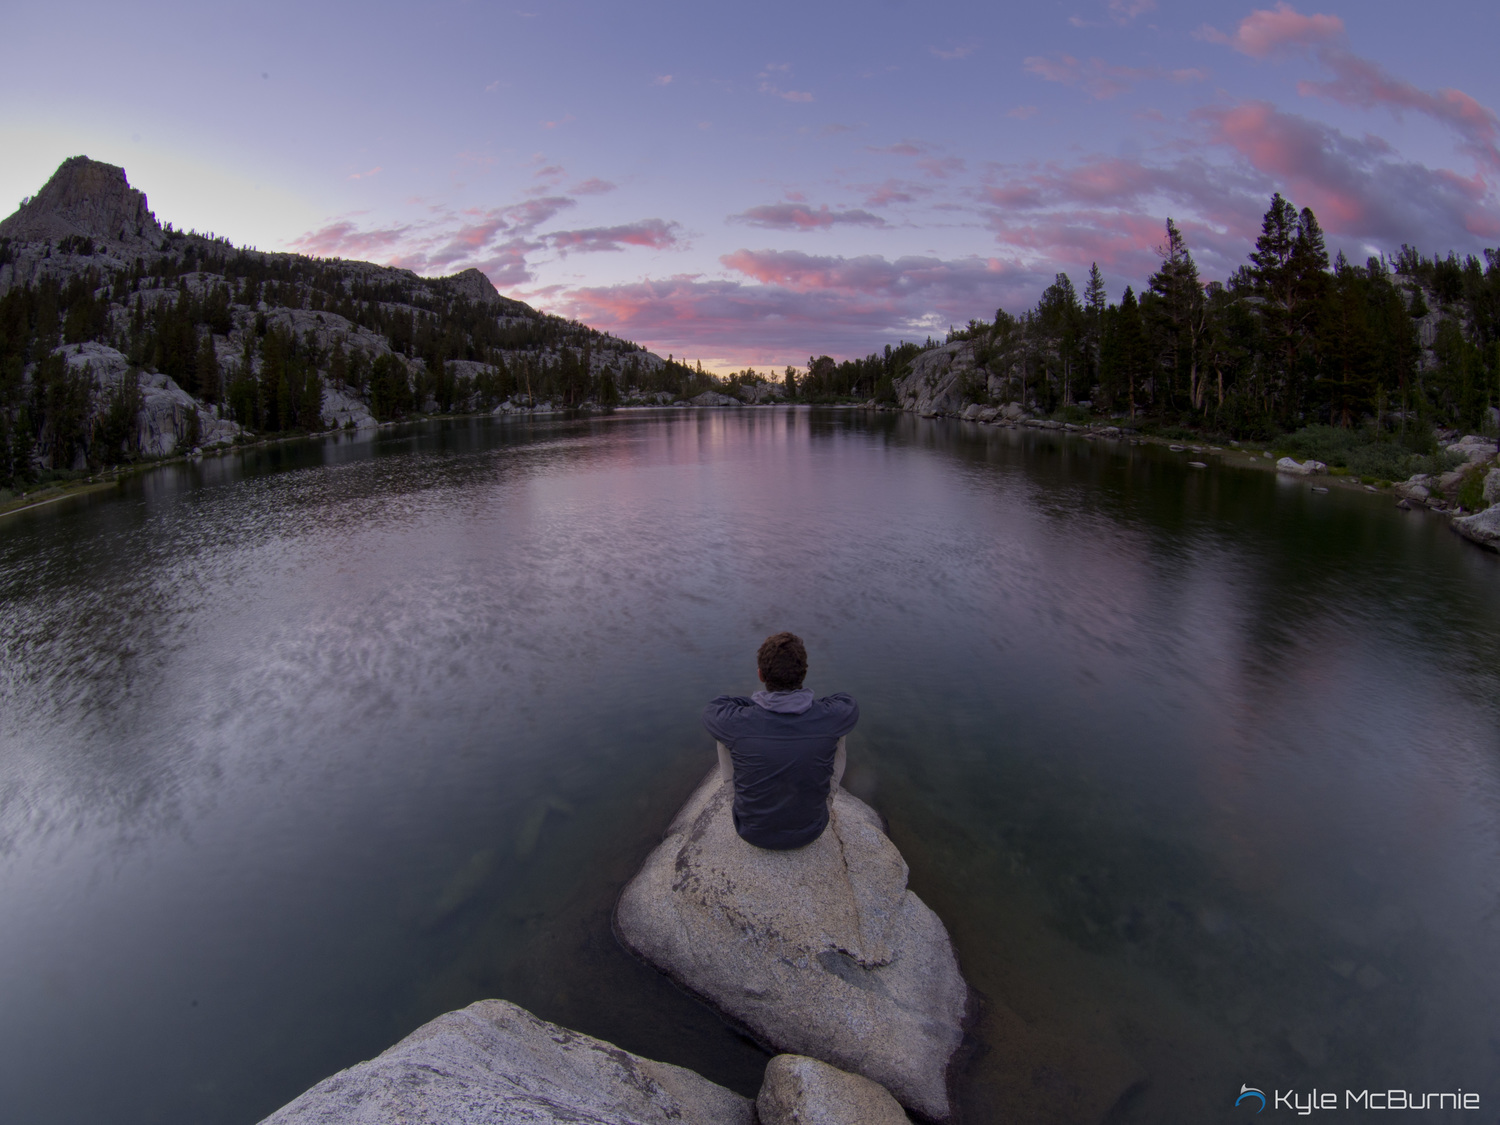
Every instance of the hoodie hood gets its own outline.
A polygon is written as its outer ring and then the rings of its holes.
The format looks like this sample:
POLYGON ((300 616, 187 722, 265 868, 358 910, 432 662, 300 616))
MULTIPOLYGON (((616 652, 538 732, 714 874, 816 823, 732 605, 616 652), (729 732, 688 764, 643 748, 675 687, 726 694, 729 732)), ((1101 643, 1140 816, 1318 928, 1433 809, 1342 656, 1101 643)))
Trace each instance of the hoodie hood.
POLYGON ((751 698, 755 704, 768 711, 781 714, 802 714, 810 708, 814 701, 814 695, 811 689, 804 688, 799 690, 774 692, 762 690, 754 693, 751 698))

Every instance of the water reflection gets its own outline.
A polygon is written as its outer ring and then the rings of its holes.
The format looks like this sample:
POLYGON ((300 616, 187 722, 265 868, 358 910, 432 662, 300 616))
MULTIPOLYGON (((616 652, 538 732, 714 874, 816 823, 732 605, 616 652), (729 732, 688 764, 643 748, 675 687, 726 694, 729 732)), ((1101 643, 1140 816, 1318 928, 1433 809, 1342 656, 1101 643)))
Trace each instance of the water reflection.
POLYGON ((1244 1081, 1265 1086, 1412 1083, 1481 1089, 1500 1043, 1498 1008, 1496 561, 1385 498, 1309 492, 1242 469, 1189 470, 1176 454, 1115 442, 838 411, 757 410, 435 425, 277 447, 161 470, 110 496, 11 517, 0 537, 0 1085, 18 1121, 252 1121, 324 1074, 370 1055, 435 1013, 490 994, 752 1092, 765 1057, 615 947, 608 909, 708 760, 695 712, 707 696, 751 685, 754 644, 789 624, 809 638, 815 687, 856 693, 864 711, 848 783, 887 814, 919 890, 951 924, 967 974, 988 999, 961 1095, 971 1119, 1201 1121, 1244 1081))

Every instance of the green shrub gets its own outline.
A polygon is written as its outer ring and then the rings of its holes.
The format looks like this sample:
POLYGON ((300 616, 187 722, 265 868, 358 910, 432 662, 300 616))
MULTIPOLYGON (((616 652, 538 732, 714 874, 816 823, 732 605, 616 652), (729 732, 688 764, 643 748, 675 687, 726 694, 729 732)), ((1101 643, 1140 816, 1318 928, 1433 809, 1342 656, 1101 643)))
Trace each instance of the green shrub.
POLYGON ((1476 466, 1463 476, 1458 494, 1458 502, 1466 511, 1475 512, 1485 509, 1487 505, 1483 498, 1483 488, 1486 472, 1484 468, 1476 466))
POLYGON ((1324 425, 1311 425, 1277 439, 1274 444, 1278 453, 1295 457, 1300 460, 1315 459, 1366 479, 1387 480, 1404 480, 1417 471, 1438 474, 1449 471, 1462 461, 1458 456, 1439 451, 1430 430, 1415 428, 1403 436, 1382 433, 1368 428, 1346 429, 1324 425))

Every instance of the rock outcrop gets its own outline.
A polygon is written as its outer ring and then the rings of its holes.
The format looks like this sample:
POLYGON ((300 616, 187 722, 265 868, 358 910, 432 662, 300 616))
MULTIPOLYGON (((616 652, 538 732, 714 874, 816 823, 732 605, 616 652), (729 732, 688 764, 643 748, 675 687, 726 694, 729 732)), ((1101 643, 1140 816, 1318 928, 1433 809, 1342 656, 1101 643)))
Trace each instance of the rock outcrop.
POLYGON ((1299 462, 1289 457, 1282 457, 1276 463, 1276 470, 1281 473, 1305 476, 1323 474, 1327 472, 1327 464, 1316 460, 1309 460, 1305 462, 1299 462))
POLYGON ((1492 506, 1472 516, 1459 517, 1452 520, 1451 526, 1454 531, 1475 543, 1493 550, 1500 551, 1500 506, 1492 506))
POLYGON ((142 192, 130 186, 122 168, 93 160, 83 155, 66 159, 38 193, 0 224, 0 236, 19 241, 59 240, 76 237, 129 244, 159 242, 163 233, 142 192))
POLYGON ((336 429, 367 430, 377 428, 379 423, 362 400, 344 390, 325 385, 322 392, 321 411, 324 423, 336 429))
POLYGON ((547 1022, 508 1001, 486 1000, 436 1018, 375 1058, 327 1078, 264 1120, 263 1125, 496 1125, 503 1123, 587 1123, 591 1125, 753 1125, 752 1102, 686 1069, 638 1057, 608 1043, 547 1022))
POLYGON ((458 273, 438 279, 437 284, 444 287, 458 295, 482 304, 497 304, 504 303, 506 299, 501 296, 487 276, 477 268, 469 268, 458 273))
POLYGON ((1428 474, 1415 474, 1406 481, 1396 484, 1392 490, 1403 500, 1413 503, 1425 504, 1432 494, 1432 490, 1436 487, 1435 478, 1428 474))
POLYGON ((756 1103, 759 1125, 910 1125, 910 1120, 890 1093, 878 1084, 860 1076, 847 1073, 806 1056, 778 1055, 768 1063, 756 1103))
POLYGON ((872 809, 840 789, 833 795, 829 825, 817 842, 790 852, 754 848, 736 835, 731 818, 732 786, 714 769, 685 805, 616 906, 616 933, 627 947, 774 1050, 810 1056, 880 1083, 911 1109, 939 1121, 949 1116, 948 1068, 961 1043, 969 996, 946 931, 938 917, 907 888, 908 868, 872 809))
POLYGON ((1486 504, 1491 505, 1500 504, 1500 468, 1490 468, 1486 474, 1483 482, 1482 497, 1486 504))
POLYGON ((784 387, 778 383, 767 381, 739 385, 738 393, 741 401, 752 404, 767 403, 778 400, 784 397, 784 387))
POLYGON ((737 407, 743 405, 741 400, 726 394, 712 391, 705 391, 689 400, 692 405, 701 407, 708 406, 730 406, 737 407))
POLYGON ((976 369, 974 348, 971 342, 961 341, 932 348, 917 355, 908 374, 897 382, 894 388, 898 403, 903 409, 924 415, 959 413, 974 396, 973 389, 975 382, 987 377, 976 369))
POLYGON ((1496 456, 1497 443, 1494 439, 1480 435, 1470 435, 1463 436, 1459 441, 1446 445, 1446 451, 1461 456, 1469 463, 1477 463, 1489 460, 1496 456))
MULTIPOLYGON (((135 447, 146 456, 163 456, 182 452, 188 440, 199 446, 232 442, 242 431, 233 421, 217 416, 214 411, 188 394, 172 378, 160 373, 138 372, 139 407, 135 419, 135 447)), ((115 348, 95 342, 63 346, 62 352, 69 369, 89 372, 95 394, 91 401, 90 423, 108 408, 108 397, 128 375, 130 368, 127 358, 115 348)))

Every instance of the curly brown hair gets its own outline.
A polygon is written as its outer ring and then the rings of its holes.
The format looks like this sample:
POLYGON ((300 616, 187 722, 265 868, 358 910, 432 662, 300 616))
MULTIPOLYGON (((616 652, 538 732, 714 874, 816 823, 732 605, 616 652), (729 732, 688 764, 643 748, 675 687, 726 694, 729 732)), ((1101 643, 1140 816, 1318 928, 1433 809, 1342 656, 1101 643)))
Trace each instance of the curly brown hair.
POLYGON ((807 668, 807 653, 803 642, 795 633, 781 632, 768 637, 759 648, 757 655, 757 666, 759 674, 767 689, 774 691, 787 691, 801 689, 807 668))

